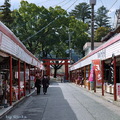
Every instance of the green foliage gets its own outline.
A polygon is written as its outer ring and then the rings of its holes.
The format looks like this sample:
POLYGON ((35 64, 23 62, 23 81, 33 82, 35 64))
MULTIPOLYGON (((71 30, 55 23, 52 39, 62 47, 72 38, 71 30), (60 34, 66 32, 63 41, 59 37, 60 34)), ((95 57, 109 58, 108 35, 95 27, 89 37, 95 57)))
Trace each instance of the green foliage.
POLYGON ((76 5, 75 9, 70 12, 70 16, 75 16, 75 19, 76 17, 79 21, 80 20, 85 23, 89 21, 91 17, 90 13, 91 15, 90 6, 91 5, 86 4, 88 3, 82 2, 84 3, 80 3, 79 5, 76 5))
POLYGON ((85 24, 82 22, 72 18, 70 21, 70 25, 71 31, 74 31, 72 39, 72 48, 74 48, 74 50, 75 50, 77 54, 79 54, 83 52, 83 47, 86 42, 90 40, 87 33, 88 29, 88 24, 85 24))
MULTIPOLYGON (((108 14, 108 10, 103 6, 101 7, 96 11, 98 12, 95 12, 95 27, 94 25, 95 29, 96 29, 100 27, 104 27, 107 29, 102 30, 105 32, 103 32, 98 29, 95 34, 95 39, 96 41, 100 41, 103 36, 105 36, 110 29, 108 28, 112 27, 110 25, 110 20, 109 22, 110 17, 108 17, 107 12, 108 14)), ((89 23, 92 23, 90 22, 91 16, 91 10, 90 6, 86 3, 82 2, 84 3, 80 3, 79 5, 76 5, 75 9, 70 12, 70 16, 73 16, 79 20, 83 21, 84 23, 88 23, 89 26, 88 25, 88 29, 92 29, 90 27, 91 27, 89 23)), ((85 41, 87 41, 89 38, 87 40, 84 36, 82 40, 85 41), (83 39, 85 38, 85 40, 83 39)), ((83 41, 80 45, 81 45, 81 49, 84 43, 83 41)), ((85 36, 87 35, 82 35, 85 36)))
POLYGON ((10 5, 9 0, 5 0, 4 5, 1 5, 0 8, 0 21, 1 21, 7 26, 10 28, 11 26, 10 27, 11 23, 12 25, 13 19, 11 16, 11 9, 10 11, 11 3, 10 5))
MULTIPOLYGON (((63 27, 61 26, 67 25, 67 17, 66 19, 67 13, 67 12, 58 6, 54 9, 51 7, 48 9, 44 8, 43 6, 41 7, 37 6, 34 4, 30 4, 26 1, 22 1, 21 4, 20 8, 18 10, 14 10, 12 16, 15 18, 12 30, 33 54, 38 55, 38 54, 42 56, 40 57, 47 57, 48 55, 51 56, 50 54, 53 53, 53 52, 58 54, 57 56, 59 55, 59 57, 66 56, 64 50, 65 50, 66 46, 63 50, 62 47, 63 47, 62 42, 63 44, 65 40, 63 39, 66 39, 65 34, 61 31, 63 31, 63 27), (52 23, 48 27, 44 27, 50 23, 52 23), (43 28, 45 28, 41 32, 37 32, 43 28), (58 18, 59 16, 59 19, 55 19, 58 18), (66 23, 64 23, 65 21, 66 23)), ((65 46, 65 43, 64 45, 65 46)))
POLYGON ((106 36, 109 31, 110 33, 110 28, 106 27, 100 27, 96 30, 95 35, 95 41, 100 42, 101 42, 101 39, 106 36))
POLYGON ((75 49, 78 54, 80 54, 86 41, 90 40, 89 39, 87 33, 88 29, 88 25, 76 19, 72 16, 69 16, 66 11, 59 6, 57 6, 54 8, 50 7, 49 10, 42 6, 36 6, 36 5, 32 3, 28 3, 27 1, 21 1, 21 5, 19 9, 12 12, 12 17, 14 18, 14 22, 12 23, 12 27, 11 29, 16 35, 26 46, 26 48, 39 58, 51 57, 58 58, 65 58, 69 56, 69 54, 65 52, 65 51, 69 49, 69 43, 67 42, 69 38, 68 36, 68 32, 74 32, 73 33, 71 37, 71 45, 72 49, 75 49))
POLYGON ((95 22, 97 26, 97 28, 100 27, 110 27, 110 22, 109 21, 110 17, 108 17, 107 12, 108 14, 108 10, 103 6, 101 7, 97 10, 95 18, 95 22))

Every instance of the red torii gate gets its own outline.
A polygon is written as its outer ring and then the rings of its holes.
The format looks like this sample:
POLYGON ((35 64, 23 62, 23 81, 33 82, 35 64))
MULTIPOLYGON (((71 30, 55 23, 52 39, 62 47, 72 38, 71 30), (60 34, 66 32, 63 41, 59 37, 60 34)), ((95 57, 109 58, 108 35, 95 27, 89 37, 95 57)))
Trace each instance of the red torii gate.
POLYGON ((50 65, 54 65, 57 64, 57 65, 65 65, 65 76, 66 76, 66 80, 68 80, 69 77, 69 74, 68 74, 68 66, 70 63, 68 61, 69 61, 69 59, 42 59, 42 61, 44 61, 43 65, 46 67, 46 73, 47 75, 50 75, 50 65), (52 61, 63 61, 59 63, 54 63, 52 61), (63 62, 64 61, 64 62, 63 62))

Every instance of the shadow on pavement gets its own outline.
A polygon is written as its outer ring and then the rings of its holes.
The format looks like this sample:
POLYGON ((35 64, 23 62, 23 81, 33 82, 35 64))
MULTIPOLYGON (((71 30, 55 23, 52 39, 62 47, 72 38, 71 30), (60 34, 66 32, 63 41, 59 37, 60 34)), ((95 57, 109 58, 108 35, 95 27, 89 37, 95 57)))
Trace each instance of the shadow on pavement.
POLYGON ((28 98, 22 103, 20 104, 7 115, 3 118, 0 120, 20 120, 24 119, 25 120, 77 120, 76 116, 74 112, 71 107, 67 101, 64 97, 63 92, 59 86, 59 83, 55 82, 51 82, 49 89, 48 87, 48 91, 47 95, 44 95, 42 92, 42 87, 41 89, 41 93, 40 95, 36 95, 36 92, 35 92, 28 98))

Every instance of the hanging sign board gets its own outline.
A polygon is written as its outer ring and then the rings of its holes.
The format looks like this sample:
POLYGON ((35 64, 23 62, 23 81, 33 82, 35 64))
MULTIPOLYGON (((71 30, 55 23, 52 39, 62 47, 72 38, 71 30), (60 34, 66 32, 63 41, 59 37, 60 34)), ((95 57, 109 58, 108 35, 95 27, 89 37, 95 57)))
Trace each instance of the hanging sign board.
POLYGON ((115 84, 117 85, 117 94, 120 98, 120 83, 115 84))
POLYGON ((89 79, 90 82, 94 81, 94 69, 92 65, 91 67, 89 79))
POLYGON ((93 66, 95 72, 95 76, 96 84, 97 86, 101 86, 102 85, 102 81, 101 70, 101 60, 99 59, 95 59, 97 60, 92 60, 93 66))

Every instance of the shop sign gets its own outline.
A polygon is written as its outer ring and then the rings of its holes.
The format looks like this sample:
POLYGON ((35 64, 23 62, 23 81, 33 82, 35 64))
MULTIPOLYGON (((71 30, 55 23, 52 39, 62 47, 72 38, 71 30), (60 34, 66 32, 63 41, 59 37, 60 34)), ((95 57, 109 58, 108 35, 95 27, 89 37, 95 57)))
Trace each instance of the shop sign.
POLYGON ((100 86, 102 82, 101 69, 101 60, 99 59, 95 59, 97 60, 92 60, 93 66, 95 73, 96 84, 99 86, 99 84, 100 86))
POLYGON ((120 83, 117 83, 117 94, 120 98, 120 83))
POLYGON ((98 58, 106 58, 106 49, 104 49, 100 51, 97 53, 98 58))

